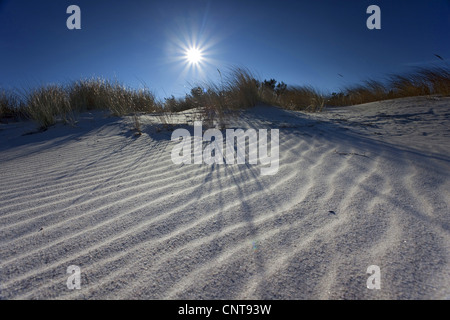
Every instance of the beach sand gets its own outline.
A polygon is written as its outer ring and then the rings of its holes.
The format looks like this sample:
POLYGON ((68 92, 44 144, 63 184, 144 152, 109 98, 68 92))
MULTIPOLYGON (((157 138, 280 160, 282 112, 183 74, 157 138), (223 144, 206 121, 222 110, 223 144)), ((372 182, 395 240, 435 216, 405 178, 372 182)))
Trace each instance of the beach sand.
MULTIPOLYGON (((260 175, 261 164, 224 165, 173 164, 170 153, 176 142, 171 141, 172 130, 156 130, 154 116, 141 116, 143 135, 136 137, 130 129, 130 119, 109 117, 102 112, 80 114, 76 127, 58 124, 44 132, 29 134, 36 126, 28 122, 0 124, 0 298, 5 299, 450 299, 450 97, 417 97, 370 103, 353 107, 330 108, 319 114, 310 114, 261 105, 248 110, 226 125, 234 128, 279 129, 279 170, 275 175, 260 175), (67 268, 72 265, 79 266, 81 273, 81 290, 69 290, 67 268), (367 289, 368 267, 374 265, 380 267, 380 289, 367 289)), ((174 120, 182 122, 189 112, 183 112, 174 120)))

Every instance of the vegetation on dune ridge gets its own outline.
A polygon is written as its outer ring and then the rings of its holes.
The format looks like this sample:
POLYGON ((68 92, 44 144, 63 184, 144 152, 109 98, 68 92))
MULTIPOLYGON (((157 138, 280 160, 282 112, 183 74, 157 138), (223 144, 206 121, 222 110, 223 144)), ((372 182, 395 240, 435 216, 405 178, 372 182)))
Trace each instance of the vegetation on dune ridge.
POLYGON ((371 79, 366 81, 362 84, 344 88, 341 92, 332 94, 328 99, 327 104, 335 106, 340 106, 353 105, 383 100, 407 97, 430 95, 442 95, 446 96, 450 95, 450 69, 443 67, 433 67, 429 68, 418 68, 409 73, 397 75, 390 75, 385 82, 378 81, 371 79))
MULTIPOLYGON (((274 105, 285 109, 309 112, 321 112, 325 105, 334 106, 345 106, 396 98, 429 95, 450 95, 450 69, 442 67, 421 68, 409 73, 400 75, 390 75, 385 82, 370 79, 361 84, 344 88, 341 92, 329 94, 310 86, 289 86, 274 79, 259 81, 249 69, 236 67, 230 69, 224 76, 219 69, 220 83, 209 82, 193 86, 189 94, 181 98, 169 97, 162 102, 157 100, 155 96, 148 88, 134 89, 115 81, 111 81, 101 78, 92 78, 73 81, 65 85, 46 85, 30 90, 23 90, 19 93, 14 90, 0 90, 0 120, 7 121, 28 118, 34 120, 44 129, 52 125, 58 120, 74 125, 77 113, 92 110, 107 110, 116 116, 132 115, 135 130, 139 133, 141 129, 139 114, 146 113, 168 114, 195 108, 199 109, 202 120, 213 125, 214 122, 220 126, 225 124, 227 117, 235 115, 237 110, 253 107, 259 103, 274 105)), ((162 116, 163 123, 168 119, 162 116)))
POLYGON ((0 118, 11 117, 10 115, 17 115, 34 120, 44 129, 54 124, 60 118, 64 123, 75 124, 75 113, 93 110, 108 110, 114 116, 133 115, 136 120, 138 113, 146 113, 157 112, 163 110, 163 105, 157 101, 153 93, 147 88, 137 90, 123 85, 116 81, 111 81, 100 78, 92 78, 73 81, 66 85, 46 85, 30 90, 23 90, 18 93, 4 90, 0 90, 0 118))

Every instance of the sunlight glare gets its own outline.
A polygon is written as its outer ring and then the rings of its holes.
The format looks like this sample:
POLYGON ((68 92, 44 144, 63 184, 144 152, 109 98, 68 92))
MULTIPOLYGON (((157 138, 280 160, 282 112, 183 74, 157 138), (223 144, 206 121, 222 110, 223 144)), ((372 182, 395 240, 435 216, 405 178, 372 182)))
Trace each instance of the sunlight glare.
POLYGON ((192 64, 196 64, 200 63, 202 59, 202 55, 200 50, 196 48, 191 48, 186 51, 186 59, 192 64))

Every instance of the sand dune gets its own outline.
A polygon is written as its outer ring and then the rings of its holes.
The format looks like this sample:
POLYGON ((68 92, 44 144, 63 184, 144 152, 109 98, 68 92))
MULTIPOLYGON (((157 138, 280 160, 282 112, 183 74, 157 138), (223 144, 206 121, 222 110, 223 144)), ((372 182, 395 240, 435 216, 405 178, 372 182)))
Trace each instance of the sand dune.
POLYGON ((76 127, 57 125, 44 132, 26 135, 33 127, 28 123, 0 124, 0 298, 5 299, 450 299, 450 294, 450 98, 409 98, 327 110, 320 114, 307 114, 263 106, 250 109, 227 125, 235 128, 280 129, 280 165, 277 175, 260 176, 261 165, 175 165, 171 159, 171 151, 175 143, 170 140, 172 130, 157 131, 151 124, 157 121, 149 116, 142 116, 144 134, 136 138, 130 130, 129 119, 107 117, 102 113, 82 114, 76 127), (81 268, 81 290, 69 290, 66 284, 70 264, 81 268), (367 289, 368 269, 369 265, 378 265, 381 271, 381 289, 367 289))

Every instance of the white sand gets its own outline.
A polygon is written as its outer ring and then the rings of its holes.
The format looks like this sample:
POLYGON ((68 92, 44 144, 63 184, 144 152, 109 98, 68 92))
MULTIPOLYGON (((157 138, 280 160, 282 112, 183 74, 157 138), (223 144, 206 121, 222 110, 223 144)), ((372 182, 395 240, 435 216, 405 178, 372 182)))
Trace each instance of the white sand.
POLYGON ((0 124, 0 298, 5 299, 397 299, 450 299, 450 98, 427 98, 423 97, 380 102, 351 107, 327 109, 323 114, 305 114, 261 106, 245 112, 233 128, 280 128, 280 168, 275 176, 260 176, 260 165, 174 165, 170 157, 175 142, 170 141, 171 131, 158 132, 149 124, 156 119, 143 116, 143 135, 135 138, 130 131, 129 119, 109 118, 100 113, 82 115, 76 127, 58 125, 45 132, 22 136, 34 128, 30 123, 0 124), (81 290, 68 290, 66 268, 75 264, 81 268, 81 290), (378 265, 381 271, 381 289, 367 289, 367 269, 370 265, 378 265))

